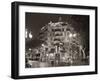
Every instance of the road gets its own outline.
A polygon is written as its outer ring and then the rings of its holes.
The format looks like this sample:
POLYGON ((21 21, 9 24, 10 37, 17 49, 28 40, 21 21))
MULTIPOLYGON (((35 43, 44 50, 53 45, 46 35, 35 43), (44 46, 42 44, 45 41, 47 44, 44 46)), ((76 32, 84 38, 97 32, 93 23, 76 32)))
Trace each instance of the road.
POLYGON ((33 61, 31 61, 30 64, 31 64, 31 68, 44 67, 49 67, 51 65, 45 62, 33 61))
POLYGON ((89 65, 87 60, 87 63, 86 61, 76 60, 75 60, 71 63, 64 63, 62 62, 56 65, 52 65, 49 63, 45 62, 33 61, 29 61, 29 63, 31 66, 31 68, 46 67, 51 67, 64 66, 74 66, 85 65, 89 65))

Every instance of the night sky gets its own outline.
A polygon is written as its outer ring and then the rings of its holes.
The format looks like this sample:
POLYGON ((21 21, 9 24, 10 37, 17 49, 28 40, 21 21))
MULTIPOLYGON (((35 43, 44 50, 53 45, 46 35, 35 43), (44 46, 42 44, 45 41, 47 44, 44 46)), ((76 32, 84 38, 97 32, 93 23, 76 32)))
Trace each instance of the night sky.
MULTIPOLYGON (((60 17, 61 19, 61 21, 66 22, 67 22, 74 28, 76 32, 80 33, 83 39, 83 41, 84 41, 88 51, 89 45, 89 16, 87 15, 76 15, 72 14, 74 15, 66 14, 67 15, 63 14, 48 14, 44 13, 46 14, 42 13, 31 13, 27 12, 29 13, 26 12, 25 18, 26 17, 25 21, 26 25, 25 25, 29 32, 30 31, 31 31, 33 35, 33 39, 35 39, 37 35, 40 31, 40 29, 51 21, 54 22, 58 22, 60 17)), ((33 42, 32 40, 31 42, 33 42)))

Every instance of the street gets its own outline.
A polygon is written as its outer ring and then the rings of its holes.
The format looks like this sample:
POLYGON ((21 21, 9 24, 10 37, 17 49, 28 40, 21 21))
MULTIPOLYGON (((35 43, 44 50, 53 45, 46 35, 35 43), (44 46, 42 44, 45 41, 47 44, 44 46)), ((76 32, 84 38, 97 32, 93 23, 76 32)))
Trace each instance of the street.
POLYGON ((44 67, 49 67, 51 65, 45 62, 33 61, 29 61, 29 63, 31 66, 31 68, 44 67))
POLYGON ((86 61, 82 60, 75 60, 71 62, 73 63, 69 62, 70 63, 60 62, 59 64, 55 64, 51 65, 53 64, 46 62, 35 61, 31 61, 30 59, 29 63, 31 66, 31 68, 35 68, 44 67, 51 67, 55 66, 53 67, 66 66, 70 66, 83 65, 88 65, 86 61))

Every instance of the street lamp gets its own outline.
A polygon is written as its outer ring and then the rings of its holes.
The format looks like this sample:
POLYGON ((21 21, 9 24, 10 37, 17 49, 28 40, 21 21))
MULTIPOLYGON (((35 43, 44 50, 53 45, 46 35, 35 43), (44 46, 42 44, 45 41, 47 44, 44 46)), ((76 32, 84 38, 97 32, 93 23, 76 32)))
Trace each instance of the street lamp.
POLYGON ((77 36, 76 32, 74 35, 73 33, 73 37, 76 37, 77 36))
POLYGON ((33 35, 32 37, 31 31, 29 34, 29 38, 32 39, 33 35))
POLYGON ((30 51, 33 49, 29 48, 29 52, 30 51))
MULTIPOLYGON (((73 38, 77 36, 77 34, 75 32, 74 34, 70 33, 69 36, 69 50, 68 48, 70 54, 70 50, 71 44, 73 40, 73 38)), ((73 61, 72 57, 73 59, 73 54, 71 52, 70 63, 72 66, 73 61)))
POLYGON ((41 45, 44 47, 44 44, 41 45))
POLYGON ((74 34, 70 33, 69 36, 70 38, 78 36, 77 35, 75 32, 74 34))
POLYGON ((25 29, 25 38, 28 39, 32 39, 33 36, 31 32, 29 33, 27 29, 25 29))
POLYGON ((72 38, 73 36, 72 32, 71 34, 70 32, 69 37, 72 38))

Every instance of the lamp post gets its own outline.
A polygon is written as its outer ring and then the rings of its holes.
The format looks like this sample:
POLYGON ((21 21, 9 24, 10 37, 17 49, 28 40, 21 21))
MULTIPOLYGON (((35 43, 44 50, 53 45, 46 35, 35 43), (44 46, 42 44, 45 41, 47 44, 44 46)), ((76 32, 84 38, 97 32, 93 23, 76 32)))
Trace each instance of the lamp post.
POLYGON ((46 55, 45 48, 46 48, 44 44, 41 44, 41 45, 43 48, 43 60, 46 61, 46 55))
POLYGON ((29 32, 26 28, 25 33, 25 38, 28 39, 28 40, 33 38, 32 32, 29 32))
POLYGON ((71 32, 69 35, 69 47, 68 51, 69 49, 69 54, 71 54, 70 60, 71 66, 73 62, 73 59, 72 61, 73 57, 73 56, 70 50, 71 44, 73 40, 73 38, 74 38, 78 35, 76 33, 72 34, 71 32))
POLYGON ((29 37, 31 40, 33 36, 31 32, 29 33, 29 37))

